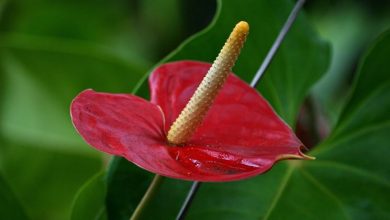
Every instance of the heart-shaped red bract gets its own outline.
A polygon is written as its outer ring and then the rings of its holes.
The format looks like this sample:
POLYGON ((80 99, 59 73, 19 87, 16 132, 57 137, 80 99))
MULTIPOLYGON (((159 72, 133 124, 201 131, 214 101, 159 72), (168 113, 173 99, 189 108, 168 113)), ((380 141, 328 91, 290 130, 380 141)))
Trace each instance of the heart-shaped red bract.
POLYGON ((305 158, 300 150, 303 145, 286 123, 281 120, 266 100, 254 89, 231 73, 228 78, 202 123, 186 146, 170 146, 167 141, 166 134, 170 126, 177 117, 192 95, 211 65, 207 63, 191 61, 181 61, 162 65, 153 71, 149 79, 151 91, 151 102, 129 94, 116 94, 100 93, 89 90, 83 91, 73 101, 71 107, 71 114, 74 125, 83 138, 92 146, 107 153, 121 156, 147 170, 157 174, 174 178, 197 181, 231 181, 250 177, 264 172, 271 168, 276 161, 288 158, 305 158))

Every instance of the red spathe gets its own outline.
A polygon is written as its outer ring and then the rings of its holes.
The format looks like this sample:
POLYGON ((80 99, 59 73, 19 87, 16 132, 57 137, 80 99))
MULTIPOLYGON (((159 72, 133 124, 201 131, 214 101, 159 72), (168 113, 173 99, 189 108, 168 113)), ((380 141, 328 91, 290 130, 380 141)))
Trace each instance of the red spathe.
POLYGON ((231 181, 247 178, 268 171, 277 160, 288 158, 304 158, 300 150, 303 145, 286 123, 282 121, 269 104, 257 91, 231 73, 201 125, 185 146, 170 146, 165 138, 170 126, 180 113, 212 64, 192 61, 182 61, 161 65, 153 71, 149 79, 151 91, 151 102, 129 94, 116 94, 100 93, 89 90, 80 93, 73 101, 71 107, 71 114, 74 125, 83 138, 92 146, 107 153, 121 156, 150 172, 169 177, 195 181, 231 181))

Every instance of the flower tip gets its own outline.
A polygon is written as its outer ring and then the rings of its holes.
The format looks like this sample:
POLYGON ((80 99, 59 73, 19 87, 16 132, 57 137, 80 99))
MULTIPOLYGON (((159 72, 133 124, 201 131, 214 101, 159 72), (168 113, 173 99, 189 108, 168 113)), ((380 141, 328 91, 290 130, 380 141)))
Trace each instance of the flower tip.
POLYGON ((315 160, 317 158, 307 155, 303 154, 305 153, 299 152, 299 155, 295 154, 283 154, 278 156, 277 159, 278 160, 295 159, 311 160, 315 160))
POLYGON ((302 153, 301 157, 302 155, 302 159, 309 160, 316 160, 316 157, 310 156, 302 153))
POLYGON ((299 152, 301 159, 308 160, 315 160, 316 158, 312 156, 307 155, 303 153, 302 154, 302 150, 307 150, 307 148, 303 145, 301 145, 300 150, 300 154, 299 152))
POLYGON ((235 27, 235 28, 241 32, 245 33, 249 32, 249 24, 245 21, 241 21, 237 23, 235 27))

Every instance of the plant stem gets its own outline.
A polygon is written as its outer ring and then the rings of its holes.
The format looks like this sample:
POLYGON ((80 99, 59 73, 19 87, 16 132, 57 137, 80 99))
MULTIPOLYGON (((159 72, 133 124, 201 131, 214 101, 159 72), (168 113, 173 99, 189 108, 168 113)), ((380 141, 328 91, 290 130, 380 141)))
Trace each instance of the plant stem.
POLYGON ((142 199, 133 213, 130 219, 131 220, 137 220, 142 219, 143 214, 144 215, 146 208, 150 202, 151 200, 155 195, 159 188, 160 188, 161 184, 165 178, 159 175, 155 175, 155 176, 152 181, 142 199))
POLYGON ((260 80, 260 79, 263 74, 267 69, 277 51, 280 46, 286 35, 290 29, 296 18, 300 9, 301 9, 305 2, 305 0, 298 0, 289 15, 288 19, 287 19, 278 35, 272 46, 268 52, 259 69, 255 75, 250 85, 255 89, 258 84, 260 80))
MULTIPOLYGON (((284 24, 282 28, 264 60, 259 69, 255 75, 250 85, 254 88, 257 86, 263 73, 267 70, 273 58, 285 37, 295 20, 297 16, 299 11, 305 3, 305 0, 298 0, 290 13, 288 18, 284 24)), ((182 205, 180 212, 177 216, 176 220, 183 220, 185 217, 189 208, 191 205, 196 193, 200 186, 200 182, 193 182, 190 190, 185 200, 182 205)))
POLYGON ((188 193, 186 198, 182 205, 182 206, 176 218, 176 220, 182 220, 184 219, 187 212, 193 199, 194 199, 194 196, 198 190, 202 182, 194 181, 189 192, 188 193))

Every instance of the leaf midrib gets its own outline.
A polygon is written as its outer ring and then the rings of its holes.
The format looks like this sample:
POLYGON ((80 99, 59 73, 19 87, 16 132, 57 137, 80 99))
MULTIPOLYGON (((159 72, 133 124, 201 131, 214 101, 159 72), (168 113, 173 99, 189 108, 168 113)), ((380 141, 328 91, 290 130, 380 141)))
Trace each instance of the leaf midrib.
POLYGON ((342 212, 345 218, 346 219, 350 220, 351 218, 346 211, 343 203, 331 190, 315 178, 312 174, 307 171, 303 169, 300 169, 301 172, 304 177, 315 186, 322 192, 335 202, 342 212))
POLYGON ((332 167, 336 169, 339 169, 362 176, 369 179, 386 186, 390 188, 390 181, 386 179, 381 176, 375 174, 371 171, 356 167, 346 164, 334 161, 326 160, 320 160, 322 161, 318 161, 311 163, 307 166, 331 167, 332 167))
POLYGON ((356 118, 356 114, 374 97, 382 92, 386 88, 390 86, 390 81, 387 81, 382 84, 382 85, 377 87, 373 90, 372 90, 370 94, 369 94, 360 101, 354 109, 353 111, 348 114, 348 116, 346 116, 344 120, 341 124, 337 126, 332 136, 338 136, 343 133, 343 130, 350 124, 352 120, 356 118))
POLYGON ((295 168, 292 166, 288 166, 287 170, 279 186, 277 191, 274 196, 270 206, 268 209, 268 210, 262 219, 263 220, 268 220, 276 206, 282 196, 292 175, 295 168))
POLYGON ((316 156, 317 156, 332 149, 341 143, 345 142, 354 138, 357 136, 359 136, 378 130, 384 129, 388 126, 390 126, 390 120, 388 120, 382 123, 373 124, 360 129, 357 129, 347 135, 343 136, 343 138, 339 138, 337 141, 337 138, 330 138, 312 151, 311 150, 311 155, 316 156))

